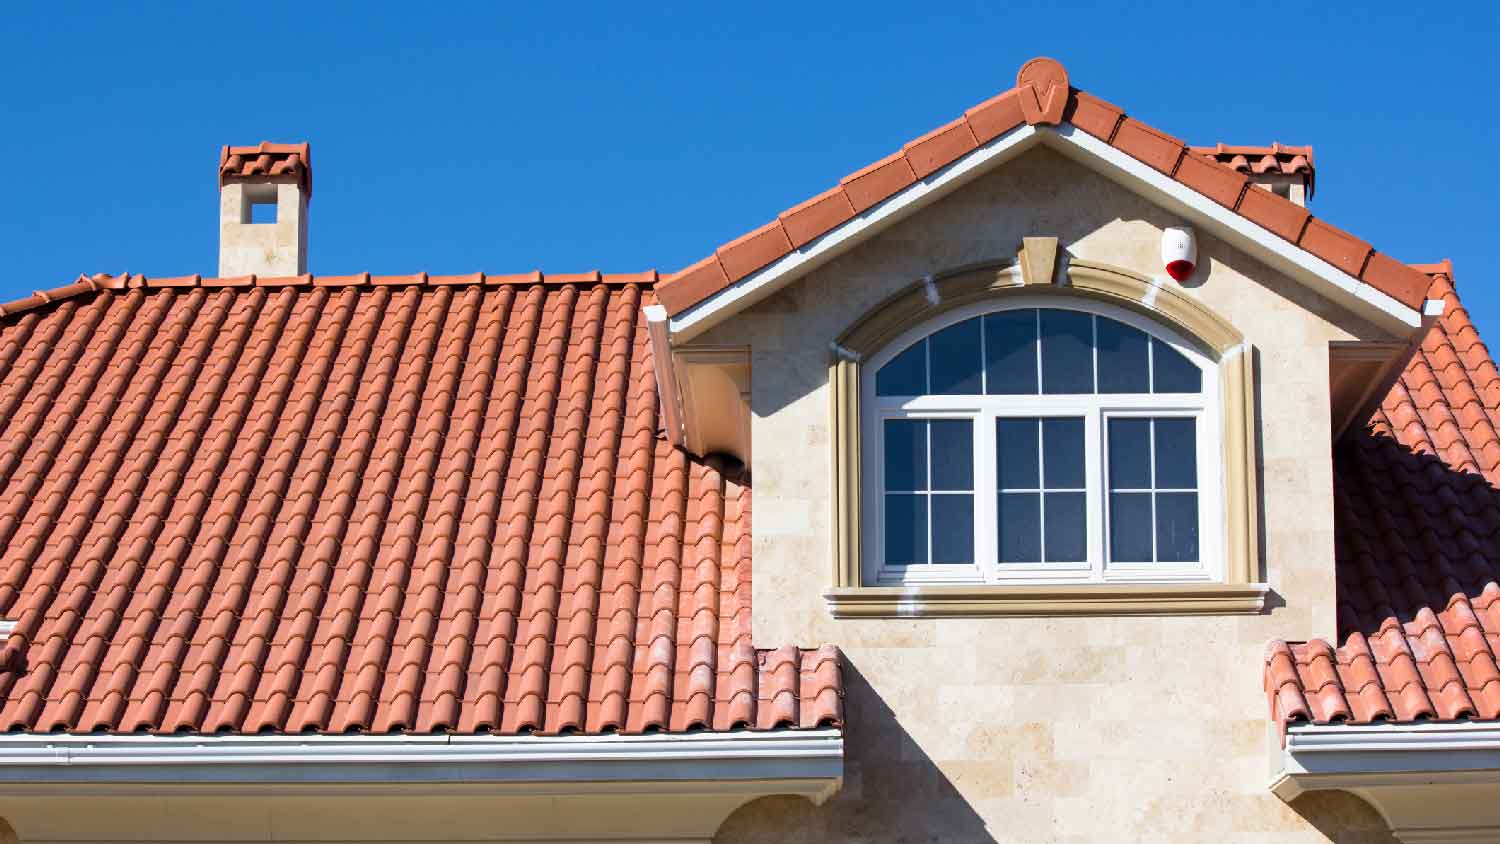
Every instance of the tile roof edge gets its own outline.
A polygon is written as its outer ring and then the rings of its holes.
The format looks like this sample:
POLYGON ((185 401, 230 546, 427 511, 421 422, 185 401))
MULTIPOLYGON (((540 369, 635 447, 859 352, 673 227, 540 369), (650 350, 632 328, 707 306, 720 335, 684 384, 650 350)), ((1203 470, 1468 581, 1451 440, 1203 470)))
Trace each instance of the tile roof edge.
POLYGON ((634 273, 604 273, 597 270, 581 273, 544 273, 539 270, 520 274, 500 274, 430 275, 424 272, 410 275, 373 275, 369 273, 341 276, 304 274, 297 276, 247 276, 223 278, 194 275, 170 277, 156 277, 127 273, 116 276, 102 273, 91 276, 82 274, 72 283, 48 290, 35 291, 31 295, 0 304, 0 317, 12 316, 62 300, 102 290, 202 287, 373 286, 409 285, 440 286, 469 285, 493 286, 527 284, 567 285, 572 284, 635 285, 653 287, 660 281, 660 272, 653 269, 634 273))
POLYGON ((773 221, 717 247, 709 256, 664 277, 656 292, 672 318, 720 293, 754 272, 798 250, 800 246, 855 219, 865 209, 920 182, 917 173, 932 173, 976 152, 964 141, 975 140, 979 147, 1022 124, 1056 126, 1066 122, 1163 174, 1414 310, 1420 310, 1428 283, 1414 269, 1374 249, 1367 243, 1313 215, 1291 201, 1269 193, 1256 197, 1253 211, 1244 208, 1249 178, 1230 167, 1202 168, 1191 174, 1182 173, 1183 161, 1197 161, 1188 144, 1128 116, 1124 110, 1069 85, 1065 68, 1053 59, 1038 58, 1023 64, 1014 87, 967 111, 957 119, 902 146, 898 151, 844 177, 831 189, 815 197, 822 212, 794 239, 787 237, 788 219, 812 217, 809 200, 780 213, 773 221), (825 200, 843 198, 830 210, 825 200), (1064 102, 1056 102, 1058 86, 1064 102), (965 124, 972 137, 961 132, 965 124))

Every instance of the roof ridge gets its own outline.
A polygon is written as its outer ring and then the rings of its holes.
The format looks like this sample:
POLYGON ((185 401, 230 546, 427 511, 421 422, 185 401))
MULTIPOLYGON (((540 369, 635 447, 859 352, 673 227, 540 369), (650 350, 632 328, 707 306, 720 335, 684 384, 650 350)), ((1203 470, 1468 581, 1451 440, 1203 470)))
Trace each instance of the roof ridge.
POLYGON ((1067 123, 1250 221, 1408 307, 1420 310, 1428 282, 1417 270, 1374 249, 1371 245, 1309 213, 1305 208, 1268 191, 1249 191, 1249 176, 1193 153, 1186 143, 1127 115, 1123 109, 1071 86, 1061 62, 1039 57, 1021 66, 1015 86, 965 112, 955 120, 908 143, 899 150, 841 179, 837 186, 781 213, 772 221, 718 247, 712 254, 666 277, 656 291, 662 303, 674 317, 858 217, 864 211, 909 188, 1019 126, 1054 126, 1067 123))
POLYGON ((47 290, 38 290, 28 296, 0 304, 0 317, 9 316, 38 308, 54 302, 97 291, 148 288, 287 287, 291 286, 322 287, 425 285, 430 286, 498 286, 540 284, 557 285, 576 284, 631 285, 656 286, 661 274, 655 269, 633 273, 604 273, 598 270, 578 273, 544 273, 539 270, 516 274, 489 274, 481 272, 453 275, 430 275, 426 272, 404 275, 373 275, 368 272, 350 275, 331 275, 263 276, 254 274, 236 277, 206 277, 199 274, 169 277, 149 277, 142 274, 125 273, 118 276, 102 273, 91 276, 82 274, 72 283, 47 290))

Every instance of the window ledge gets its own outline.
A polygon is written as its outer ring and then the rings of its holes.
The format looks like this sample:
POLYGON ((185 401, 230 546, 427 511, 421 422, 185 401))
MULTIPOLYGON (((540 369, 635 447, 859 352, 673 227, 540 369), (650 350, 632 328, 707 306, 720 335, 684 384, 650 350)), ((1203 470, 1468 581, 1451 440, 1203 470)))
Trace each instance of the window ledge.
POLYGON ((1120 584, 1081 583, 1053 585, 929 585, 831 588, 823 593, 831 612, 835 618, 924 617, 960 616, 985 617, 1055 615, 1209 615, 1260 614, 1270 587, 1263 583, 1236 584, 1214 583, 1142 583, 1120 584))

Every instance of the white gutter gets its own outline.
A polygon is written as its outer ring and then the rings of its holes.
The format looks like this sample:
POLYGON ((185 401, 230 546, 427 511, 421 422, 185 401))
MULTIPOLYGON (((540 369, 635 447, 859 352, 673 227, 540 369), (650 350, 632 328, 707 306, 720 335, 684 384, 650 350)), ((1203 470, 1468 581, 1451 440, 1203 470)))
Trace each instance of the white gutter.
POLYGON ((1276 746, 1278 769, 1269 786, 1277 796, 1289 803, 1309 791, 1340 790, 1355 794, 1377 809, 1401 841, 1500 841, 1500 722, 1450 722, 1364 725, 1301 725, 1288 728, 1284 747, 1276 746))
POLYGON ((0 784, 127 783, 192 784, 218 783, 311 784, 460 783, 668 783, 788 780, 823 780, 831 791, 842 777, 843 741, 838 729, 755 732, 587 736, 399 735, 209 736, 0 734, 0 784))

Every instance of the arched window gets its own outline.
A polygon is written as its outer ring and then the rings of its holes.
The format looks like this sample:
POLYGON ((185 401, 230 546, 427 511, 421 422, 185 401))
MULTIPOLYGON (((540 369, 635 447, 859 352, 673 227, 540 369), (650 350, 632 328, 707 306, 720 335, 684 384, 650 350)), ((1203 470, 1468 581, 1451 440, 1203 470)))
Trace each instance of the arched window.
POLYGON ((901 335, 868 361, 862 375, 863 544, 867 584, 1010 582, 1199 581, 1221 577, 1220 449, 1216 364, 1191 343, 1131 310, 1075 298, 1019 297, 956 309, 901 335))

